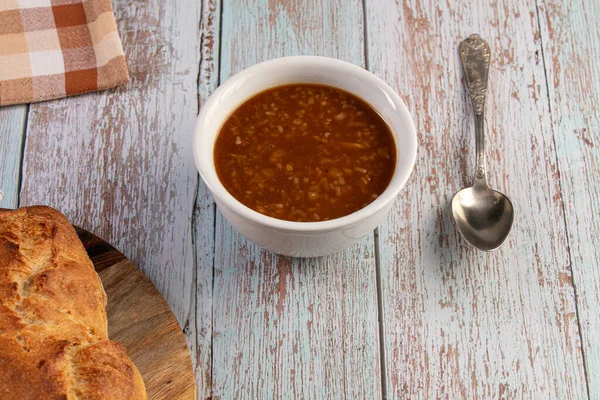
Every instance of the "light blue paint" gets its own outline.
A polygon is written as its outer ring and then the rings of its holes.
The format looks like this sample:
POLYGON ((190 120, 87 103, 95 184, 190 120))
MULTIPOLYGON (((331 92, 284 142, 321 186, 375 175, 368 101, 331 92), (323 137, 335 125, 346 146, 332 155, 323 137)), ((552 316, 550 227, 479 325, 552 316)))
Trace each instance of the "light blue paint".
POLYGON ((578 341, 574 294, 569 282, 569 253, 559 196, 557 175, 552 172, 555 157, 543 64, 532 59, 540 49, 535 2, 455 2, 367 0, 368 45, 371 70, 388 82, 405 98, 415 121, 420 143, 416 169, 379 236, 385 343, 389 398, 586 398, 585 376, 578 341), (516 210, 515 225, 506 243, 494 253, 481 253, 465 245, 454 225, 450 211, 450 198, 471 179, 474 151, 472 111, 465 94, 457 51, 458 42, 476 31, 491 44, 492 54, 486 121, 490 185, 510 195, 516 210), (436 187, 426 178, 437 175, 436 187))
MULTIPOLYGON (((598 28, 592 16, 600 15, 597 2, 586 0, 574 3, 540 1, 540 21, 549 86, 545 84, 543 65, 534 55, 539 48, 535 3, 474 6, 469 2, 455 2, 366 0, 370 68, 401 93, 415 119, 421 142, 417 169, 379 233, 388 397, 529 397, 586 398, 573 291, 569 283, 571 265, 578 294, 581 335, 591 399, 600 397, 599 293, 600 155, 598 108, 600 87, 598 28), (448 214, 448 200, 472 173, 472 125, 455 50, 458 41, 477 30, 492 44, 493 57, 487 118, 491 184, 510 194, 517 209, 517 220, 508 242, 496 253, 484 254, 465 247, 448 214), (562 194, 567 226, 563 225, 562 204, 552 199, 562 194), (561 183, 552 170, 557 154, 561 183), (437 187, 432 187, 426 178, 438 176, 437 187), (462 170, 461 158, 466 157, 466 171, 462 170), (490 152, 497 145, 500 157, 490 152)), ((124 93, 106 92, 35 105, 30 122, 38 144, 48 142, 47 149, 31 148, 28 202, 49 202, 89 226, 133 258, 160 287, 182 322, 189 323, 188 337, 195 363, 200 397, 245 395, 250 398, 360 398, 381 396, 373 235, 345 253, 320 259, 300 260, 275 256, 244 240, 218 213, 215 222, 212 199, 202 184, 198 187, 193 230, 197 271, 191 277, 189 218, 194 179, 184 172, 162 176, 161 171, 185 171, 193 166, 190 154, 180 149, 192 130, 195 99, 186 90, 195 79, 197 54, 202 54, 198 92, 201 103, 221 80, 257 62, 284 55, 313 54, 338 57, 359 65, 364 64, 362 4, 358 1, 311 1, 223 0, 223 44, 219 44, 220 7, 215 0, 203 0, 203 33, 214 40, 213 48, 196 49, 197 24, 191 12, 157 17, 151 10, 152 35, 145 26, 132 28, 140 11, 138 4, 122 2, 115 7, 136 84, 124 93), (155 51, 162 75, 148 74, 137 40, 143 50, 155 51), (175 136, 177 158, 173 160, 172 141, 152 136, 158 132, 175 136), (67 197, 55 190, 57 181, 70 188, 67 197), (173 45, 152 46, 168 37, 173 45), (221 70, 217 64, 219 47, 223 49, 221 70), (157 191, 152 189, 168 182, 178 183, 157 191), (151 209, 135 207, 135 201, 144 201, 151 209), (97 129, 110 135, 87 134, 97 129), (136 166, 133 172, 123 169, 123 165, 136 166)), ((0 207, 16 207, 26 105, 0 108, 0 188, 6 193, 0 207)))
MULTIPOLYGON (((260 249, 237 234, 219 212, 217 219, 213 312, 214 330, 213 353, 213 393, 214 397, 231 398, 238 396, 250 398, 377 398, 381 396, 379 361, 374 249, 372 235, 348 251, 330 257, 303 260, 280 257, 260 249), (220 334, 233 330, 235 334, 220 334)), ((336 57, 363 66, 364 56, 361 2, 320 1, 288 2, 257 0, 238 2, 226 0, 223 5, 222 48, 220 73, 221 81, 248 66, 276 57, 301 54, 312 54, 336 57)))
POLYGON ((600 199, 600 67, 600 29, 596 19, 600 12, 600 3, 593 0, 584 0, 575 2, 542 1, 540 10, 541 30, 548 77, 551 113, 554 121, 554 133, 569 242, 571 267, 578 300, 578 314, 590 399, 600 398, 600 314, 597 309, 600 302, 600 199))
POLYGON ((0 107, 0 190, 3 194, 3 197, 0 193, 0 208, 18 208, 19 195, 18 190, 22 151, 27 110, 27 105, 10 106, 0 107))
MULTIPOLYGON (((197 191, 197 176, 190 144, 198 109, 197 84, 200 53, 199 25, 201 4, 197 1, 151 0, 143 3, 119 0, 112 2, 131 80, 126 86, 31 105, 28 119, 21 196, 22 205, 45 204, 64 212, 71 222, 83 227, 109 242, 127 256, 155 285, 162 293, 185 332, 189 344, 196 342, 196 330, 205 327, 196 323, 195 313, 196 279, 202 279, 202 274, 195 274, 194 232, 191 225, 197 191)), ((202 349, 201 354, 210 353, 202 349)))
MULTIPOLYGON (((199 399, 211 397, 212 387, 210 380, 211 370, 213 332, 212 328, 213 280, 215 206, 211 194, 198 176, 198 186, 192 221, 192 229, 194 237, 195 255, 195 284, 192 288, 192 311, 195 307, 195 313, 188 316, 188 323, 195 325, 188 338, 194 363, 197 386, 197 394, 199 399)), ((215 0, 202 0, 200 59, 198 81, 198 102, 200 107, 218 85, 218 66, 220 42, 219 30, 220 14, 220 3, 215 0)))

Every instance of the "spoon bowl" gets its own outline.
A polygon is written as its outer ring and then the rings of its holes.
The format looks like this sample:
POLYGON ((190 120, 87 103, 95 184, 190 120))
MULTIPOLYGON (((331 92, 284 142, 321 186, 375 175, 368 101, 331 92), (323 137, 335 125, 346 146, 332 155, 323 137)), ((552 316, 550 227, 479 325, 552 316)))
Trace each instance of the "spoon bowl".
POLYGON ((504 241, 510 232, 514 218, 514 210, 510 199, 503 194, 490 188, 474 186, 462 190, 455 194, 452 200, 452 213, 459 231, 465 240, 478 249, 488 251, 498 248, 504 241))

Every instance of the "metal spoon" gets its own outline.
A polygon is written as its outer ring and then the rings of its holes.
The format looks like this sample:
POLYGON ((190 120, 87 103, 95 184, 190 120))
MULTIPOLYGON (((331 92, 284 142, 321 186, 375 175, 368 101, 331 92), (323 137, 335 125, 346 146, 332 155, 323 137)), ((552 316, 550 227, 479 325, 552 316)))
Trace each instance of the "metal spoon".
POLYGON ((488 187, 486 175, 486 165, 484 147, 484 107, 490 58, 490 52, 488 44, 475 33, 460 44, 460 55, 465 75, 467 86, 475 116, 476 146, 476 167, 473 186, 462 190, 455 194, 452 201, 452 213, 457 226, 464 239, 479 250, 489 251, 498 248, 504 241, 510 232, 514 217, 513 203, 505 195, 488 187))

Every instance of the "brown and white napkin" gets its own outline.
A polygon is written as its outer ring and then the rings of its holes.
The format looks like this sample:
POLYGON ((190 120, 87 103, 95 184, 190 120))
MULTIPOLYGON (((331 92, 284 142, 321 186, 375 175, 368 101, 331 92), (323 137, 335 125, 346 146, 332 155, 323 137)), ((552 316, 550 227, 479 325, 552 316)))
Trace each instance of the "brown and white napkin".
POLYGON ((112 9, 111 0, 0 0, 0 105, 35 102, 63 97, 113 87, 128 81, 129 77, 125 60, 112 9))

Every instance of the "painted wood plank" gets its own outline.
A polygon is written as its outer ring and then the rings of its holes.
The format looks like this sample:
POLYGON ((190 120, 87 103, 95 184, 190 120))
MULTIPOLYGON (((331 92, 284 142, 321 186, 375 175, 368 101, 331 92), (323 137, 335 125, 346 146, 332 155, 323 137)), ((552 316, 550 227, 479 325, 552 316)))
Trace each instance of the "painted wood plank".
MULTIPOLYGON (((129 84, 121 88, 31 105, 25 153, 22 204, 48 204, 62 211, 75 223, 109 242, 122 252, 149 277, 166 299, 184 330, 194 353, 210 353, 210 349, 195 348, 196 329, 210 329, 210 321, 196 321, 194 281, 207 272, 196 270, 192 219, 197 191, 197 175, 190 144, 198 109, 198 81, 200 62, 200 27, 202 3, 194 0, 155 0, 140 2, 117 0, 113 6, 131 77, 129 84)), ((198 386, 205 389, 204 376, 199 376, 198 386)), ((197 267, 204 268, 206 263, 200 262, 197 267)))
MULTIPOLYGON (((348 251, 331 257, 303 260, 277 256, 260 248, 241 237, 218 212, 217 217, 213 311, 213 393, 215 398, 377 398, 381 397, 374 248, 372 235, 348 251)), ((364 57, 362 6, 360 1, 325 1, 283 2, 256 0, 237 1, 225 0, 223 7, 221 80, 255 63, 279 56, 301 54, 315 54, 337 57, 361 65, 364 57)))
MULTIPOLYGON (((194 341, 189 341, 192 345, 190 349, 195 361, 195 373, 197 384, 198 399, 210 398, 212 390, 212 297, 215 223, 215 206, 211 195, 205 185, 199 182, 192 223, 193 229, 196 266, 195 271, 195 321, 196 325, 194 330, 196 337, 194 341)), ((198 80, 198 104, 201 105, 218 85, 218 70, 220 31, 220 2, 216 0, 203 0, 202 5, 201 34, 201 55, 198 80)), ((191 318, 188 323, 194 322, 191 318)))
POLYGON ((587 398, 558 173, 541 52, 535 2, 508 1, 462 2, 367 0, 367 25, 369 68, 396 88, 408 104, 416 124, 420 144, 417 165, 411 179, 379 235, 387 384, 389 398, 587 398), (474 157, 473 116, 464 85, 458 54, 458 43, 476 31, 489 41, 492 51, 487 108, 487 150, 490 184, 511 196, 517 213, 513 230, 503 248, 491 253, 478 252, 461 240, 451 218, 450 205, 453 194, 472 180, 474 157))
POLYGON ((19 178, 20 174, 22 151, 25 129, 25 124, 27 116, 27 105, 14 105, 16 106, 0 107, 0 208, 17 208, 18 202, 19 178))
POLYGON ((578 299, 578 311, 589 389, 589 397, 593 399, 600 398, 600 314, 597 309, 600 302, 600 218, 600 108, 600 28, 597 23, 600 12, 600 3, 592 0, 582 0, 569 2, 551 1, 541 1, 539 7, 542 39, 549 91, 549 97, 554 136, 556 141, 558 160, 571 258, 571 266, 578 299))

